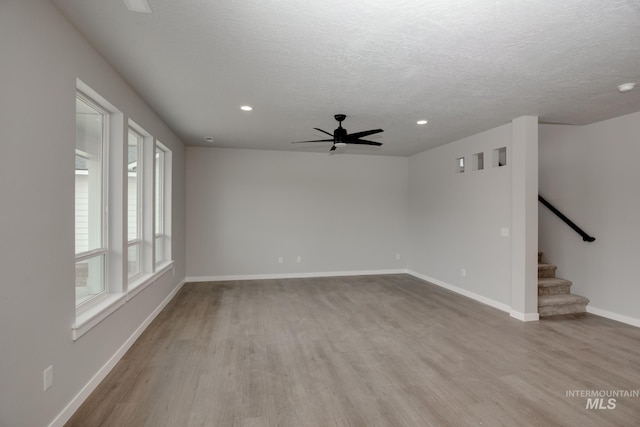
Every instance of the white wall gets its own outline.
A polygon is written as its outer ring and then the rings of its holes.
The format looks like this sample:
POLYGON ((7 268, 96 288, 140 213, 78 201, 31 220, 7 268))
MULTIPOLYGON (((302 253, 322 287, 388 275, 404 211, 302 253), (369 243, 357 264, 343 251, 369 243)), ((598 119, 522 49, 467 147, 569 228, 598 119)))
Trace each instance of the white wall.
POLYGON ((585 126, 540 125, 540 169, 539 180, 540 194, 597 240, 592 243, 583 242, 581 237, 541 205, 539 212, 539 232, 540 248, 549 262, 558 265, 558 275, 574 282, 572 292, 588 297, 591 301, 587 309, 597 314, 604 314, 640 326, 640 289, 636 267, 640 258, 640 193, 639 189, 640 177, 640 112, 585 126))
MULTIPOLYGON (((511 166, 491 168, 491 149, 511 146, 512 128, 510 124, 407 158, 195 148, 187 149, 187 189, 185 197, 185 151, 181 143, 141 99, 47 0, 3 0, 0 4, 0 135, 3 152, 0 161, 0 343, 0 426, 42 426, 52 421, 178 284, 183 276, 199 277, 408 269, 504 307, 511 303, 511 240, 500 236, 501 227, 511 228, 511 166), (70 336, 75 317, 74 292, 74 151, 76 78, 80 78, 126 115, 173 150, 173 252, 176 263, 175 276, 167 274, 74 343, 70 336), (54 385, 48 392, 42 391, 42 371, 54 365, 54 385), (472 171, 471 155, 485 152, 485 171, 472 171), (468 160, 465 174, 454 174, 454 160, 462 155, 468 160), (188 221, 185 246, 185 214, 188 221)), ((638 256, 640 204, 637 196, 640 113, 582 127, 540 126, 540 192, 599 239, 588 245, 555 218, 540 208, 540 246, 550 261, 559 264, 559 274, 575 282, 574 292, 590 297, 592 307, 630 319, 640 320, 640 290, 633 267, 638 256)))
POLYGON ((184 274, 184 148, 175 136, 122 79, 47 0, 3 0, 0 4, 0 137, 2 151, 0 167, 0 426, 45 426, 53 420, 177 285, 184 274), (79 78, 172 149, 174 169, 173 252, 176 262, 175 278, 169 272, 75 342, 71 339, 71 327, 75 319, 74 271, 74 167, 76 78, 79 78), (43 370, 53 364, 53 387, 43 392, 43 370))
POLYGON ((397 269, 404 269, 405 241, 407 210, 407 158, 340 154, 282 152, 188 147, 187 153, 187 276, 194 278, 229 276, 340 272, 397 269), (296 263, 296 256, 302 256, 302 263, 296 263), (284 257, 284 264, 278 264, 278 257, 284 257), (401 260, 396 260, 396 253, 401 253, 401 260))
POLYGON ((502 227, 511 229, 511 156, 512 125, 508 124, 416 155, 409 157, 409 221, 410 257, 408 263, 409 270, 426 278, 434 279, 437 283, 451 287, 505 310, 511 306, 511 239, 500 235, 502 227), (492 167, 492 151, 500 147, 507 147, 507 165, 502 167, 492 167), (484 152, 485 170, 472 171, 472 155, 480 152, 484 152), (465 173, 455 173, 455 159, 465 156, 465 173), (466 278, 461 273, 462 268, 466 269, 466 278))

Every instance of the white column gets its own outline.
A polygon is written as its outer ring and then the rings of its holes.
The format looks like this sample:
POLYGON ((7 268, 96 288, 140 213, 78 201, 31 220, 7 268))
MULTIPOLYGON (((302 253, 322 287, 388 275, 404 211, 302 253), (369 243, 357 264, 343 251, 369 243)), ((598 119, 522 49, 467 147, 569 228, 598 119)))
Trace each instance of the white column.
POLYGON ((539 319, 537 305, 537 263, 538 239, 538 118, 534 116, 523 116, 512 121, 512 151, 511 155, 512 187, 512 275, 511 316, 523 321, 535 321, 539 319))

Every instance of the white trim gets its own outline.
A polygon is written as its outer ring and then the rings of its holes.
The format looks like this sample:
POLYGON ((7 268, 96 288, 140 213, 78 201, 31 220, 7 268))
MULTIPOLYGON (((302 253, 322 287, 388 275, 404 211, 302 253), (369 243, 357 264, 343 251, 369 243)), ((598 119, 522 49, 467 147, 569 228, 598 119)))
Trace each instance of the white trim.
POLYGON ((174 262, 170 261, 163 265, 158 271, 139 280, 134 287, 130 287, 126 293, 108 294, 102 298, 95 305, 76 315, 76 321, 72 326, 72 338, 74 342, 117 310, 147 287, 159 279, 159 278, 173 267, 174 262))
POLYGON ((149 325, 174 297, 184 284, 186 280, 182 280, 147 318, 143 322, 103 366, 57 416, 49 425, 49 427, 62 427, 71 417, 92 392, 95 390, 100 383, 110 372, 149 325))
POLYGON ((109 251, 105 248, 99 248, 84 252, 75 255, 75 261, 76 263, 84 261, 88 259, 103 255, 106 255, 109 251))
POLYGON ((139 238, 137 238, 133 240, 129 240, 127 244, 129 248, 130 247, 134 245, 137 245, 144 242, 143 241, 143 240, 139 238))
POLYGON ((224 281, 247 280, 260 280, 277 279, 300 278, 329 277, 354 276, 367 275, 402 274, 407 273, 407 270, 403 269, 396 269, 392 270, 375 270, 353 271, 325 272, 292 273, 272 274, 238 275, 210 276, 194 276, 185 278, 185 282, 203 282, 224 281))
POLYGON ((477 301, 495 308, 508 313, 511 313, 511 307, 506 304, 497 301, 483 296, 453 285, 446 283, 434 278, 411 270, 405 271, 410 275, 441 287, 477 301))
POLYGON ((526 322, 535 321, 539 321, 539 314, 537 313, 523 313, 513 310, 510 311, 510 316, 521 321, 526 322))
POLYGON ((143 290, 150 285, 155 282, 163 275, 173 267, 174 262, 170 261, 160 269, 154 273, 145 276, 129 285, 127 295, 126 301, 130 300, 140 293, 143 290))
POLYGON ((589 313, 603 317, 623 323, 636 327, 640 327, 640 319, 612 312, 587 305, 586 310, 589 313))
POLYGON ((122 293, 110 294, 101 300, 99 303, 76 316, 76 321, 72 326, 72 339, 75 341, 114 312, 116 311, 126 303, 126 294, 122 293))
POLYGON ((139 124, 129 117, 128 118, 128 127, 134 130, 141 138, 149 137, 153 136, 148 132, 141 126, 139 124))
POLYGON ((119 111, 116 107, 88 85, 78 78, 76 78, 76 91, 80 91, 83 95, 99 105, 102 108, 106 110, 110 113, 118 113, 119 111))

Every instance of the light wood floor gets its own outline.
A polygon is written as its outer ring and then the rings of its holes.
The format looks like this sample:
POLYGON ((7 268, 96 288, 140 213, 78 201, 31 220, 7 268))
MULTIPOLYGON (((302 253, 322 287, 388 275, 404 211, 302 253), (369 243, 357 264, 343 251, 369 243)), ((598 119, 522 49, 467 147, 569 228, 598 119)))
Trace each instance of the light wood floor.
POLYGON ((379 426, 640 426, 640 398, 617 398, 615 409, 586 409, 587 398, 565 396, 568 390, 640 390, 640 329, 588 314, 579 317, 522 323, 497 310, 404 274, 339 278, 321 278, 186 284, 67 424, 71 426, 163 426, 282 427, 379 426))

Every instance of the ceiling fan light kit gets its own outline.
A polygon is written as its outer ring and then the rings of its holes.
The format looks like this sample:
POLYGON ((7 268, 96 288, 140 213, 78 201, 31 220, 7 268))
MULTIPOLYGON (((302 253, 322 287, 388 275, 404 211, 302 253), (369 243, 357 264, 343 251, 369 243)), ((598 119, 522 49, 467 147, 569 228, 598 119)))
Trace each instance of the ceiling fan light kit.
POLYGON ((342 128, 342 121, 344 121, 347 116, 344 114, 337 114, 333 117, 339 122, 339 126, 335 129, 333 134, 318 128, 313 128, 316 130, 326 134, 332 137, 331 139, 314 140, 293 142, 293 144, 315 142, 333 142, 330 153, 338 148, 344 147, 348 144, 361 145, 382 146, 382 143, 360 139, 363 137, 383 132, 383 129, 376 129, 348 134, 346 129, 342 128))

